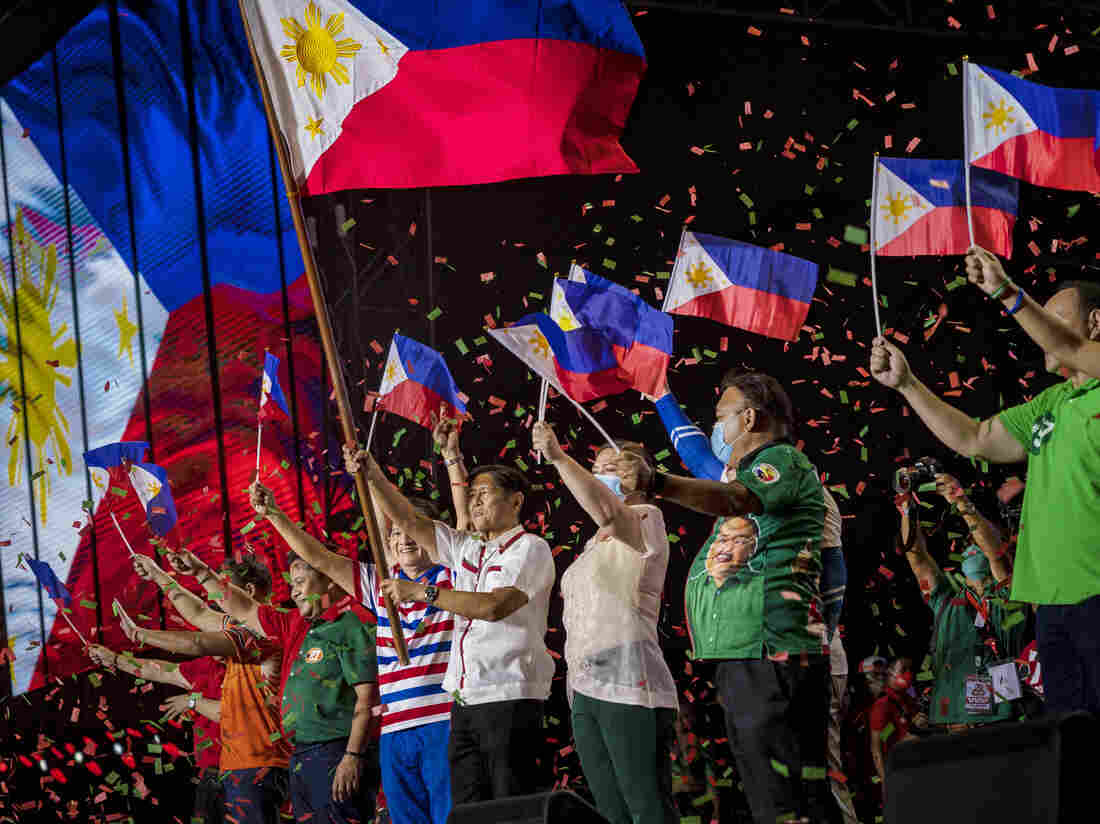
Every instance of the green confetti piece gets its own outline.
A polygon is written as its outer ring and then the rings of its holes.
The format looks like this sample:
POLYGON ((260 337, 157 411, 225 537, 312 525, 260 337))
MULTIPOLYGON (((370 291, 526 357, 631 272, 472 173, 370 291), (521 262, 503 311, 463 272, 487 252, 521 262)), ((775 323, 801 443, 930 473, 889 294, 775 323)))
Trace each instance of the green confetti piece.
POLYGON ((394 434, 392 442, 392 447, 397 447, 400 441, 407 432, 407 427, 403 427, 394 434))
POLYGON ((528 471, 528 465, 524 462, 522 458, 516 456, 515 461, 516 465, 520 468, 521 471, 526 472, 528 471))
POLYGON ((459 351, 461 355, 465 355, 469 353, 469 349, 464 341, 460 338, 455 341, 455 346, 459 351))
POLYGON ((946 66, 949 75, 954 77, 958 75, 958 69, 954 63, 948 63, 946 66))
POLYGON ((1005 617, 1002 622, 1002 629, 1009 629, 1015 626, 1025 620, 1025 614, 1022 612, 1014 612, 1005 617))
POLYGON ((128 493, 123 489, 118 487, 112 486, 110 488, 110 492, 115 495, 119 497, 126 497, 128 493))
POLYGON ((895 731, 895 727, 893 723, 888 723, 879 734, 880 741, 886 742, 895 731))
POLYGON ((842 403, 848 405, 849 401, 848 395, 846 390, 840 390, 839 395, 842 403))
POLYGON ((613 237, 608 237, 605 241, 605 245, 608 246, 613 246, 615 243, 615 238, 613 237))
POLYGON ((1072 204, 1067 209, 1067 217, 1073 217, 1080 211, 1081 205, 1079 204, 1072 204))
POLYGON ((811 211, 812 215, 817 219, 823 219, 824 217, 823 211, 818 207, 814 207, 811 211))
POLYGON ((853 118, 847 123, 846 128, 850 131, 857 127, 859 123, 858 119, 853 118))
POLYGON ((924 671, 917 674, 916 679, 918 682, 922 682, 931 681, 935 680, 935 674, 931 671, 924 671))
POLYGON ((318 502, 315 500, 311 502, 312 504, 312 508, 315 514, 320 515, 321 513, 321 508, 318 502))
POLYGON ((751 197, 746 194, 742 192, 739 196, 740 201, 745 204, 746 207, 750 209, 754 207, 754 202, 751 197))
POLYGON ((82 607, 93 610, 97 608, 97 603, 94 601, 84 600, 80 600, 79 605, 82 607))
POLYGON ((487 338, 484 336, 479 336, 473 339, 473 343, 478 347, 482 346, 487 342, 487 338))
POLYGON ((288 461, 287 462, 284 458, 280 463, 282 469, 287 470, 289 470, 291 466, 288 461))
POLYGON ((269 740, 273 743, 281 739, 282 737, 280 732, 274 732, 269 735, 269 740))
POLYGON ((640 215, 634 214, 630 216, 630 220, 636 223, 639 223, 643 221, 643 219, 640 215))
POLYGON ((670 452, 667 448, 662 450, 654 455, 655 460, 659 461, 662 460, 670 455, 670 452))
POLYGON ((787 778, 791 777, 790 776, 789 768, 784 764, 774 759, 770 759, 772 767, 777 773, 787 778))
POLYGON ((350 218, 341 224, 341 234, 345 234, 352 228, 356 225, 356 221, 354 218, 350 218))
POLYGON ((671 272, 667 271, 659 271, 655 274, 658 280, 667 280, 671 277, 671 272))
POLYGON ((438 307, 434 307, 427 315, 427 320, 435 320, 442 315, 442 310, 438 307))
POLYGON ((853 287, 857 285, 858 279, 855 274, 834 268, 830 265, 826 277, 827 281, 831 283, 853 287))
POLYGON ((603 266, 608 269, 615 270, 616 266, 615 261, 607 258, 604 258, 602 262, 603 266))
POLYGON ((802 766, 802 778, 805 780, 826 780, 826 769, 823 767, 802 766))
POLYGON ((869 242, 869 235, 867 230, 861 227, 846 224, 844 234, 844 241, 852 244, 861 246, 869 242))
POLYGON ((946 289, 950 292, 966 284, 967 282, 966 278, 958 275, 954 280, 946 284, 946 289))

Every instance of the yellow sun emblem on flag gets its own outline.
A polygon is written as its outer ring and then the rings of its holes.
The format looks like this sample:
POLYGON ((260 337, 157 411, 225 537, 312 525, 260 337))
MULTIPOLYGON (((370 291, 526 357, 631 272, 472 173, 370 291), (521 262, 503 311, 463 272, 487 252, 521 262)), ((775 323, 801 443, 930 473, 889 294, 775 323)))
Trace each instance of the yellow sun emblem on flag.
POLYGON ((322 27, 322 13, 314 2, 310 0, 304 11, 306 24, 305 28, 294 18, 281 18, 284 32, 294 42, 285 44, 279 53, 288 63, 297 63, 296 80, 298 88, 304 87, 308 76, 312 88, 319 99, 323 99, 327 86, 327 75, 331 74, 337 85, 349 84, 350 78, 347 67, 339 62, 340 58, 352 58, 363 46, 352 38, 334 39, 344 30, 343 13, 332 14, 322 27))
POLYGON ((909 199, 903 193, 887 194, 885 203, 880 205, 880 209, 883 211, 886 220, 892 219, 895 226, 907 218, 907 213, 913 206, 909 199))
POLYGON ((19 484, 30 457, 31 481, 42 523, 47 521, 47 504, 52 481, 49 469, 51 462, 59 474, 72 475, 71 449, 67 441, 70 424, 57 405, 56 385, 71 386, 71 378, 58 370, 75 368, 77 364, 76 345, 64 323, 55 328, 51 317, 60 289, 57 279, 57 251, 55 245, 39 246, 26 231, 20 209, 17 213, 13 232, 16 251, 16 288, 14 296, 8 293, 8 279, 0 280, 0 321, 4 326, 4 340, 0 352, 0 391, 11 395, 13 413, 8 425, 5 438, 10 447, 8 470, 9 485, 19 484), (22 393, 20 381, 20 368, 22 372, 22 393))
POLYGON ((990 102, 990 111, 983 113, 983 117, 986 121, 985 126, 986 130, 992 128, 998 134, 1008 131, 1009 125, 1016 122, 1015 118, 1010 115, 1015 111, 1015 107, 1007 104, 1005 99, 1001 98, 999 102, 995 104, 990 102))
POLYGON ((384 382, 387 384, 391 384, 396 381, 397 369, 397 365, 391 362, 386 366, 385 378, 384 382))
POLYGON ((535 329, 527 342, 543 359, 550 359, 550 346, 548 341, 540 330, 535 329))
POLYGON ((704 261, 700 261, 688 267, 686 278, 688 282, 694 289, 699 290, 705 288, 712 283, 712 279, 709 268, 704 261))

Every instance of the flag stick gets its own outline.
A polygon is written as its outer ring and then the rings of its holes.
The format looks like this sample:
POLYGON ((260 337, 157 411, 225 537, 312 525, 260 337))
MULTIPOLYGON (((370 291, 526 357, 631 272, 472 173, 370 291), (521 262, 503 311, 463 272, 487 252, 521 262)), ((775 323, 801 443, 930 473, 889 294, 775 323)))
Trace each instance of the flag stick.
POLYGON ((85 647, 89 646, 89 642, 87 640, 77 628, 65 612, 63 606, 55 601, 57 604, 59 613, 78 637, 80 638, 85 647))
POLYGON ((380 400, 376 399, 366 442, 365 450, 369 452, 371 447, 373 436, 378 415, 378 404, 380 400))
POLYGON ((686 225, 683 226, 675 257, 673 270, 666 288, 661 310, 663 312, 667 311, 667 306, 678 269, 681 264, 682 251, 684 238, 686 235, 686 225))
POLYGON ((260 474, 261 443, 263 424, 263 420, 260 416, 264 403, 264 384, 263 380, 266 368, 266 355, 268 350, 265 346, 265 362, 261 372, 260 392, 258 410, 258 424, 256 454, 256 480, 259 480, 260 474))
POLYGON ((969 243, 972 247, 975 243, 972 211, 971 192, 970 123, 970 90, 968 64, 968 56, 964 55, 962 59, 963 65, 963 97, 964 119, 963 125, 964 147, 964 180, 966 212, 969 243))
MULTIPOLYGON (((328 369, 332 379, 345 445, 352 449, 358 448, 352 409, 341 362, 338 354, 315 260, 306 230, 298 185, 292 176, 288 145, 278 125, 269 91, 249 25, 244 0, 239 0, 239 8, 273 143, 275 147, 309 287, 328 369)), ((367 480, 364 466, 355 475, 358 502, 367 528, 368 538, 378 577, 383 581, 391 577, 374 511, 373 498, 367 480)), ((394 603, 385 596, 387 615, 393 636, 394 650, 400 663, 406 667, 409 663, 407 647, 398 612, 394 603)))
MULTIPOLYGON (((549 381, 544 377, 541 382, 539 399, 537 419, 539 423, 545 422, 545 415, 548 395, 549 381)), ((536 459, 538 464, 542 464, 542 453, 539 452, 536 459)))
POLYGON ((610 446, 618 453, 621 451, 618 445, 596 420, 588 410, 565 392, 561 392, 581 413, 597 430, 603 436, 610 446))
POLYGON ((877 286, 876 261, 877 253, 875 234, 878 184, 879 156, 877 151, 874 155, 874 162, 871 198, 869 243, 870 247, 870 269, 873 299, 876 335, 881 337, 882 333, 877 286))
POLYGON ((115 525, 118 532, 130 554, 132 557, 136 554, 125 536, 117 519, 114 513, 112 511, 110 515, 115 525))

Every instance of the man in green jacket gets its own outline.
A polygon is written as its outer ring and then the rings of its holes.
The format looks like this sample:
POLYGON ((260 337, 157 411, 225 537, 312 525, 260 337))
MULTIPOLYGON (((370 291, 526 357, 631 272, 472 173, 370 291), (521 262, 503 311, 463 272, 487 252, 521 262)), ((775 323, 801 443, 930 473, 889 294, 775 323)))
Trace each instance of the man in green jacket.
POLYGON ((685 603, 695 658, 717 661, 716 681, 732 749, 755 822, 824 821, 830 804, 825 771, 825 750, 830 692, 818 580, 825 507, 822 487, 812 463, 790 440, 794 412, 786 392, 775 379, 761 373, 732 371, 723 376, 713 439, 733 447, 721 481, 658 474, 654 490, 666 499, 720 518, 693 563, 686 586, 685 603))

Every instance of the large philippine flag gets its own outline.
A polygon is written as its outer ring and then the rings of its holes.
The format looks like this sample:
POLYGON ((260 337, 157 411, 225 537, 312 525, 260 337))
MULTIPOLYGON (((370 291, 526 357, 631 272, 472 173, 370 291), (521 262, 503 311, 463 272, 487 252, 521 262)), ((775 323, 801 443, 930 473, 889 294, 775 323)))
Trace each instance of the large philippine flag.
MULTIPOLYGON (((884 256, 951 255, 965 254, 970 245, 966 206, 964 165, 961 160, 896 158, 881 157, 876 165, 873 209, 875 254, 884 256)), ((1012 234, 1017 215, 1019 184, 1015 179, 981 167, 971 169, 971 207, 975 244, 1008 258, 1012 255, 1012 234)))
POLYGON ((1098 124, 1100 113, 1100 93, 1095 91, 1046 87, 1020 79, 1008 73, 967 62, 964 77, 966 159, 973 165, 995 170, 1040 186, 1077 191, 1100 192, 1100 166, 1098 124))
POLYGON ((431 416, 460 417, 466 413, 465 402, 441 354, 416 341, 398 334, 394 334, 388 355, 379 392, 379 407, 430 428, 432 424, 431 416))
POLYGON ((441 3, 434 0, 245 0, 242 5, 282 131, 293 156, 294 171, 310 195, 358 187, 393 188, 475 184, 543 175, 637 172, 618 142, 645 66, 644 48, 620 0, 485 0, 441 3))
POLYGON ((730 326, 781 339, 794 340, 805 321, 817 282, 817 264, 788 254, 708 234, 686 231, 683 236, 663 309, 669 313, 709 318, 730 326))

